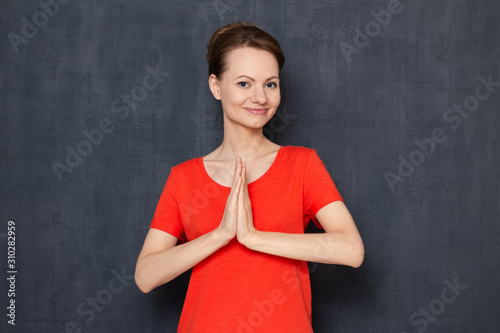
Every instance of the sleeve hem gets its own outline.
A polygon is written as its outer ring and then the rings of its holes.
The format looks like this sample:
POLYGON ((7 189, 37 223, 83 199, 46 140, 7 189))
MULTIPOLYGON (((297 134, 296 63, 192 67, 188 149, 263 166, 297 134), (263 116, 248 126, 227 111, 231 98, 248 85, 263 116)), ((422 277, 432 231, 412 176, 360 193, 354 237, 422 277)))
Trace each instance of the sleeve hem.
POLYGON ((323 228, 319 222, 316 217, 316 215, 320 209, 321 210, 324 207, 329 204, 338 201, 342 201, 345 205, 345 203, 344 199, 340 198, 336 198, 327 202, 324 204, 320 204, 313 206, 315 207, 311 209, 312 214, 313 212, 313 217, 311 217, 311 219, 316 226, 317 227, 321 229, 323 229, 323 228))
POLYGON ((181 231, 176 231, 170 230, 167 228, 165 228, 152 224, 149 227, 149 229, 156 229, 162 231, 171 235, 177 238, 181 243, 185 243, 186 241, 186 239, 184 233, 181 231))

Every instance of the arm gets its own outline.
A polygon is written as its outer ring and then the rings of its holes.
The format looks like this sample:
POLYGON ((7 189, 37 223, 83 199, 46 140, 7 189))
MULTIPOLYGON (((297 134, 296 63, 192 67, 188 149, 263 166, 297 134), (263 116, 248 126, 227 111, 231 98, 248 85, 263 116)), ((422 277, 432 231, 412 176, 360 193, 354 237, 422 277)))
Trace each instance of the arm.
POLYGON ((364 258, 364 245, 350 213, 342 201, 334 201, 321 208, 316 214, 317 219, 326 232, 322 234, 299 234, 272 232, 264 232, 254 229, 251 206, 246 179, 246 166, 243 162, 242 176, 243 180, 242 187, 238 199, 238 225, 237 236, 239 241, 249 249, 274 255, 300 260, 332 264, 347 265, 356 268, 360 266, 364 258))
POLYGON ((163 231, 157 229, 151 228, 148 233, 141 252, 136 263, 135 277, 135 281, 140 290, 146 294, 155 288, 172 280, 179 275, 191 268, 204 259, 223 246, 227 244, 227 238, 223 237, 217 229, 186 243, 176 246, 177 241, 176 237, 163 231))
POLYGON ((345 204, 341 201, 335 201, 325 206, 318 211, 316 217, 324 229, 326 233, 314 234, 297 234, 273 232, 264 232, 255 230, 251 233, 243 240, 243 244, 250 249, 279 256, 300 260, 332 264, 346 265, 356 268, 362 264, 364 257, 364 246, 358 231, 350 214, 345 204))
POLYGON ((228 196, 223 216, 220 225, 214 230, 186 243, 176 246, 177 238, 169 233, 156 229, 150 228, 137 261, 134 279, 137 285, 142 292, 147 293, 157 287, 170 281, 176 277, 194 266, 228 243, 236 234, 236 226, 238 198, 241 186, 242 180, 240 175, 242 167, 241 159, 238 157, 235 164, 235 171, 231 190, 228 196))

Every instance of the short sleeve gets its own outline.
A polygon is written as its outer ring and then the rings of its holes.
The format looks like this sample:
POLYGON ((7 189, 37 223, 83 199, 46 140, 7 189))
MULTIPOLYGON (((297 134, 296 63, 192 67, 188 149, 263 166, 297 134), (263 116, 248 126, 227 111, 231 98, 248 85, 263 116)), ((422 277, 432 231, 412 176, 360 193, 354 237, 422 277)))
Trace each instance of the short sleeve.
POLYGON ((180 214, 180 211, 175 192, 175 175, 174 168, 171 168, 171 170, 157 205, 150 227, 164 231, 178 238, 182 242, 186 241, 184 230, 180 214))
POLYGON ((304 177, 304 214, 308 216, 315 224, 318 228, 322 228, 322 227, 315 217, 318 211, 329 203, 340 200, 345 203, 337 189, 330 175, 323 162, 319 157, 316 151, 312 149, 307 156, 305 164, 304 177))

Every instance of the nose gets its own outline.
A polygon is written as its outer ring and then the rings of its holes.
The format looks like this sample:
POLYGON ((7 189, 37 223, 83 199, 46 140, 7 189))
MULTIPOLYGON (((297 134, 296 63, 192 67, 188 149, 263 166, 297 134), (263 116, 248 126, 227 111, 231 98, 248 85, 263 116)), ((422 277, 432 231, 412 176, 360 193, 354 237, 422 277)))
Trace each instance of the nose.
POLYGON ((251 97, 251 101, 252 103, 265 104, 267 100, 267 97, 265 91, 263 87, 255 86, 254 89, 253 93, 251 97))

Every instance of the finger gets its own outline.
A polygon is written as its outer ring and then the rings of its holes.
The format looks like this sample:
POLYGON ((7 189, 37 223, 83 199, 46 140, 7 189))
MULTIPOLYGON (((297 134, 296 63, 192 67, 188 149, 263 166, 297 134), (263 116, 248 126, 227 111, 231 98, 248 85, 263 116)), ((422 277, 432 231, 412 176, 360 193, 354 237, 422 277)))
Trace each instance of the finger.
POLYGON ((229 195, 229 199, 233 204, 237 204, 238 202, 238 198, 241 192, 241 186, 242 180, 241 182, 241 177, 236 178, 236 182, 231 189, 231 191, 229 195))
POLYGON ((237 157, 235 160, 234 170, 233 181, 234 184, 236 181, 237 175, 237 171, 239 167, 239 161, 237 157))
POLYGON ((241 188, 245 186, 243 179, 243 177, 240 177, 241 181, 241 185, 238 193, 238 203, 243 203, 243 201, 244 189, 241 188))
MULTIPOLYGON (((228 218, 232 219, 233 218, 237 218, 239 210, 239 204, 238 197, 241 191, 239 190, 239 186, 234 188, 231 193, 227 200, 225 211, 225 215, 227 211, 227 214, 228 218)), ((237 184, 238 186, 238 181, 237 184)))
POLYGON ((242 167, 241 159, 238 155, 236 158, 235 167, 235 169, 233 179, 233 183, 234 185, 237 181, 237 178, 240 176, 242 167))
POLYGON ((246 184, 246 162, 243 162, 242 165, 242 173, 243 183, 246 184))
POLYGON ((243 202, 243 196, 245 191, 246 183, 246 182, 245 163, 243 161, 242 166, 242 170, 240 178, 241 180, 241 184, 238 199, 239 202, 243 202))
POLYGON ((245 197, 249 198, 248 193, 248 184, 246 178, 246 162, 244 162, 243 165, 242 169, 243 179, 244 189, 243 189, 245 197))
POLYGON ((230 195, 238 195, 239 191, 240 193, 241 181, 241 176, 237 174, 234 180, 233 184, 231 187, 231 191, 230 195))
POLYGON ((235 167, 233 177, 230 194, 231 196, 233 193, 233 191, 236 186, 240 172, 239 169, 241 169, 241 163, 238 162, 240 162, 237 157, 235 161, 235 167))
POLYGON ((245 212, 246 208, 244 202, 244 191, 242 188, 239 192, 237 199, 237 203, 238 207, 237 206, 238 216, 238 224, 240 224, 244 222, 245 212))
POLYGON ((242 169, 241 173, 242 183, 242 187, 241 192, 243 196, 245 192, 247 187, 246 169, 246 162, 242 162, 242 169))
POLYGON ((241 192, 241 187, 242 181, 241 177, 238 177, 237 180, 235 187, 235 196, 238 197, 240 192, 241 192))

